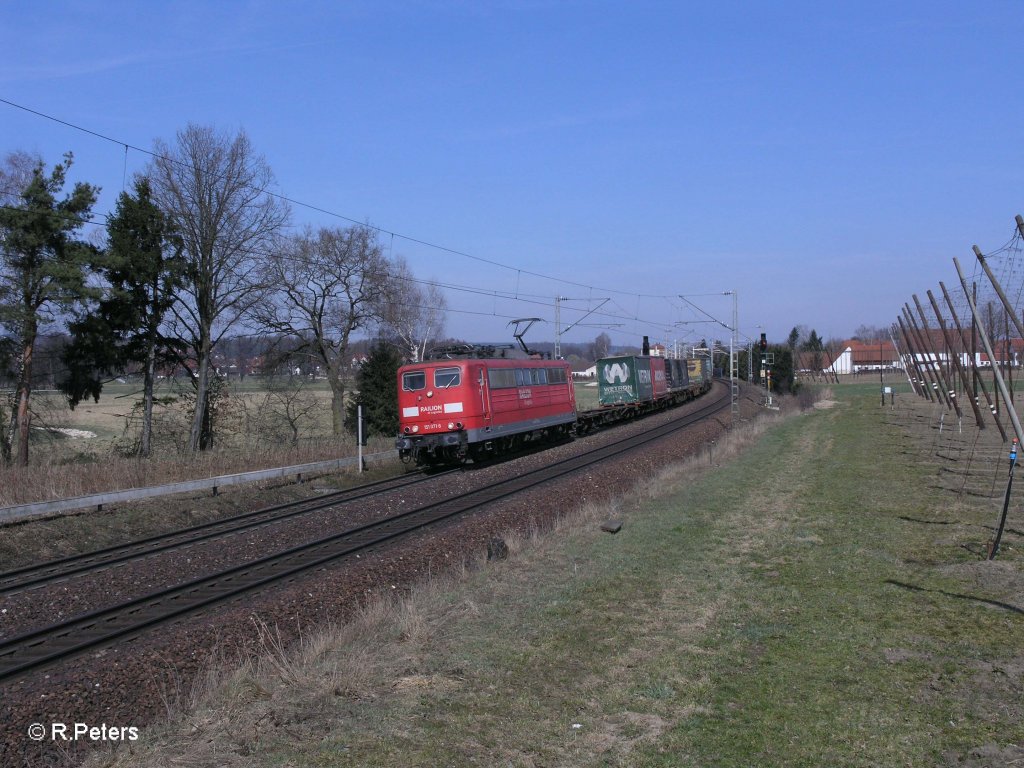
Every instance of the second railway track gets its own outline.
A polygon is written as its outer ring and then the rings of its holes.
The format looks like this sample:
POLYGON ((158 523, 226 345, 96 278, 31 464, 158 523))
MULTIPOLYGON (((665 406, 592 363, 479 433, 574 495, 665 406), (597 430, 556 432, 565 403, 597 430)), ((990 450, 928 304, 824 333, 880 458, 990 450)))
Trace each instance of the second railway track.
POLYGON ((348 489, 338 490, 313 498, 285 503, 159 534, 153 536, 0 573, 0 597, 57 582, 170 550, 189 546, 258 527, 270 525, 329 507, 352 502, 383 491, 399 489, 430 479, 434 476, 418 474, 391 478, 348 489))
MULTIPOLYGON (((713 393, 691 413, 640 434, 616 440, 594 450, 544 466, 536 470, 436 502, 425 504, 400 514, 343 531, 199 578, 22 634, 0 642, 0 681, 17 678, 41 667, 121 639, 138 635, 152 627, 236 598, 271 584, 286 581, 314 568, 323 567, 342 558, 380 546, 395 539, 449 519, 472 512, 494 502, 611 459, 686 428, 727 408, 730 399, 713 393)), ((70 578, 75 575, 67 572, 55 578, 70 578)))

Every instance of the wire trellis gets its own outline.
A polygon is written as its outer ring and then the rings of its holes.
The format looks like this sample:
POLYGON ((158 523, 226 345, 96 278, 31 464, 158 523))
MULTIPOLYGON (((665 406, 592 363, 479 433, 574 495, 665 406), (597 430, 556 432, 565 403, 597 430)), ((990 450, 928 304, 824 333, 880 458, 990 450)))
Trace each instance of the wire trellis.
POLYGON ((988 558, 996 557, 1011 501, 1019 509, 1020 495, 1011 493, 1018 444, 1024 444, 1024 438, 1017 407, 1024 390, 1024 218, 1017 216, 1014 232, 1003 246, 987 254, 974 245, 974 258, 965 266, 956 258, 953 278, 912 296, 903 306, 890 330, 902 366, 918 399, 901 416, 901 422, 912 442, 917 458, 936 468, 937 486, 962 499, 967 496, 1004 499, 1000 523, 988 545, 988 558))

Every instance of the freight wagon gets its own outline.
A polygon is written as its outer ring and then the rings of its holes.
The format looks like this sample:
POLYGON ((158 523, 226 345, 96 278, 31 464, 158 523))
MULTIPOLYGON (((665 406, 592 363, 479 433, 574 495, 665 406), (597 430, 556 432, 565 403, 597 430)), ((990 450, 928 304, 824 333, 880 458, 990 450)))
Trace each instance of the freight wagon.
POLYGON ((706 384, 711 380, 711 370, 710 363, 707 359, 701 358, 695 358, 685 360, 688 373, 691 380, 706 384))
POLYGON ((702 360, 693 361, 641 355, 603 358, 597 362, 597 371, 600 409, 578 413, 576 433, 581 434, 591 429, 672 407, 703 394, 710 388, 710 380, 706 375, 707 369, 702 360))

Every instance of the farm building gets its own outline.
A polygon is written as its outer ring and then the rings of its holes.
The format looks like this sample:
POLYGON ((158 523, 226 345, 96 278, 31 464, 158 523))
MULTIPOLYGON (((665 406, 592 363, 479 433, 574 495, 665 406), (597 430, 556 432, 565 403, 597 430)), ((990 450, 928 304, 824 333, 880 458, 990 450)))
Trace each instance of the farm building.
POLYGON ((831 368, 839 375, 870 371, 897 369, 902 369, 902 365, 895 347, 889 340, 866 343, 856 340, 845 341, 841 346, 841 351, 830 364, 826 359, 824 368, 831 368))

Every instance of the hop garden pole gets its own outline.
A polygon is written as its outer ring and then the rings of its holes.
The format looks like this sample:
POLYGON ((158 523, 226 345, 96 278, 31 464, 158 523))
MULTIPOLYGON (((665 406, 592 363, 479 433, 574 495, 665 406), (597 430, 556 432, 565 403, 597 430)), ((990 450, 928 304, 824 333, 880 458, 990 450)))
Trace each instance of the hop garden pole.
MULTIPOLYGON (((996 536, 989 548, 988 559, 993 559, 996 555, 1007 515, 1013 471, 1016 464, 1017 448, 1021 442, 1022 430, 1019 419, 1002 376, 998 370, 998 366, 993 365, 997 386, 1006 406, 1008 414, 1016 435, 1014 439, 1011 455, 1011 464, 1004 504, 996 536)), ((984 347, 991 360, 995 360, 989 337, 980 321, 975 303, 967 290, 967 284, 958 260, 955 256, 953 260, 966 295, 984 347)))
MULTIPOLYGON (((970 307, 975 324, 986 353, 991 361, 995 362, 996 358, 990 340, 981 320, 974 300, 971 296, 959 261, 955 256, 953 260, 970 307)), ((994 363, 992 367, 997 387, 1005 405, 1019 444, 1024 436, 1024 431, 1012 402, 1004 380, 997 367, 994 363)))
POLYGON ((986 426, 976 398, 970 396, 970 384, 966 372, 963 367, 959 352, 954 352, 952 339, 938 305, 931 290, 927 290, 927 295, 932 306, 936 318, 945 340, 948 352, 954 363, 955 368, 963 386, 963 390, 972 407, 978 428, 983 430, 986 426))
MULTIPOLYGON (((978 401, 977 393, 980 388, 985 398, 991 414, 1004 443, 1008 437, 1004 428, 998 418, 997 410, 980 374, 976 362, 976 358, 972 351, 970 355, 973 386, 972 388, 974 400, 978 401)), ((960 338, 962 347, 966 348, 965 334, 949 293, 942 281, 938 283, 942 291, 948 308, 950 312, 960 338)))

